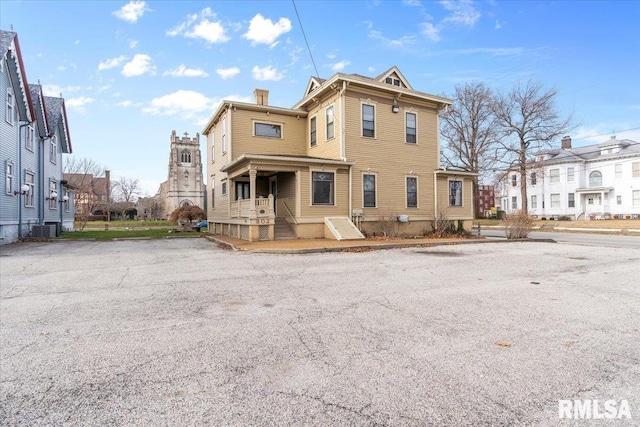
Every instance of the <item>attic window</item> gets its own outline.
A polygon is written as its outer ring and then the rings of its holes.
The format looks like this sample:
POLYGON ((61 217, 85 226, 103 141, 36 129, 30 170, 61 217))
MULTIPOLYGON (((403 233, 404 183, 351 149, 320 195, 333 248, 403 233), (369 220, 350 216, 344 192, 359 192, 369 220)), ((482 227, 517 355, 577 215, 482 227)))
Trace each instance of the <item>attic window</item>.
POLYGON ((400 80, 395 78, 389 77, 388 76, 385 80, 386 83, 391 84, 395 86, 400 86, 400 80))

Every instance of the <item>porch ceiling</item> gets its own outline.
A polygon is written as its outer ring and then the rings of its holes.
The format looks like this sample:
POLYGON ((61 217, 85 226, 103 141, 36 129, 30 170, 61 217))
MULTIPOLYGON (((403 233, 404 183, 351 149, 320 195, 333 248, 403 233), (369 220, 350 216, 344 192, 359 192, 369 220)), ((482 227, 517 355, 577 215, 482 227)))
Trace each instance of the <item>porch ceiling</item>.
POLYGON ((580 193, 600 193, 604 192, 606 193, 610 192, 614 190, 614 187, 590 187, 586 188, 576 188, 575 192, 580 193))
POLYGON ((248 169, 255 167, 260 170, 267 171, 294 171, 301 167, 315 166, 324 165, 348 167, 354 164, 354 162, 331 159, 302 156, 276 155, 259 155, 245 154, 221 168, 221 172, 225 172, 231 175, 235 175, 239 173, 243 173, 248 169))

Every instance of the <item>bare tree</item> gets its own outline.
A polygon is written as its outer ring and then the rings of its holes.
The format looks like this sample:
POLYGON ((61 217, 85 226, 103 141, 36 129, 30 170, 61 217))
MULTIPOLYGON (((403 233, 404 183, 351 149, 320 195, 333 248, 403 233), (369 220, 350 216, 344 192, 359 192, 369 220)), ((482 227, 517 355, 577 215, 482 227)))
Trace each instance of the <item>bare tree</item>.
MULTIPOLYGON (((491 90, 482 83, 478 82, 472 82, 456 86, 453 98, 454 102, 441 117, 441 134, 444 143, 442 154, 444 166, 457 168, 467 171, 486 175, 492 170, 496 160, 495 153, 497 146, 497 132, 492 107, 493 100, 491 90)), ((473 182, 474 216, 477 216, 477 208, 479 176, 475 176, 473 182)))
POLYGON ((112 183, 115 205, 113 206, 119 210, 124 219, 127 211, 133 209, 136 201, 140 193, 139 180, 137 179, 125 177, 121 177, 112 183))
POLYGON ((92 159, 88 158, 80 158, 72 156, 65 156, 63 167, 64 177, 74 188, 74 206, 81 208, 81 213, 75 217, 81 222, 80 228, 83 229, 89 215, 93 214, 94 210, 108 206, 110 199, 110 189, 108 171, 101 165, 92 159))
POLYGON ((493 106, 493 111, 501 136, 499 144, 499 150, 501 161, 505 162, 508 169, 516 169, 520 174, 522 210, 525 215, 528 211, 527 186, 527 172, 534 153, 544 148, 550 147, 552 141, 565 134, 572 128, 572 117, 562 118, 556 108, 555 103, 557 92, 555 88, 547 89, 540 83, 531 80, 524 84, 519 84, 506 94, 501 94, 496 97, 493 106))
POLYGON ((114 197, 117 201, 122 202, 132 203, 136 201, 138 196, 140 193, 139 180, 137 179, 125 177, 120 177, 119 179, 113 182, 114 197))

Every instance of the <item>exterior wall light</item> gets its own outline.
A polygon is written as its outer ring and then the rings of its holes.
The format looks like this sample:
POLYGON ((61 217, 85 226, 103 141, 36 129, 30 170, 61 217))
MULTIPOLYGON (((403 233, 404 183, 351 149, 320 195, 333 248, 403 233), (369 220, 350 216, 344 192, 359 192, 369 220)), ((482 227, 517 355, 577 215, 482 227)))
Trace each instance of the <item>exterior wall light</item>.
POLYGON ((56 191, 52 191, 50 194, 50 197, 45 198, 45 200, 56 200, 58 196, 57 192, 56 191))
POLYGON ((399 106, 396 104, 395 103, 392 107, 392 112, 394 113, 398 113, 399 111, 399 106))
POLYGON ((14 191, 13 194, 16 195, 20 194, 23 195, 27 195, 29 192, 30 187, 26 184, 25 183, 22 187, 21 185, 20 191, 14 191))

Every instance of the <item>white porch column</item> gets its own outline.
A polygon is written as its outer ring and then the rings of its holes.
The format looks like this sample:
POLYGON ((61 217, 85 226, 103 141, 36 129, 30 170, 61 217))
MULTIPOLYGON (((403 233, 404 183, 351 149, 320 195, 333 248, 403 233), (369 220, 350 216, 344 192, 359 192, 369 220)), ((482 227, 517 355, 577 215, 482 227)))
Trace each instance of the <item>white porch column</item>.
POLYGON ((249 171, 250 181, 250 218, 257 218, 256 211, 255 193, 256 191, 256 180, 257 172, 254 168, 249 171))

